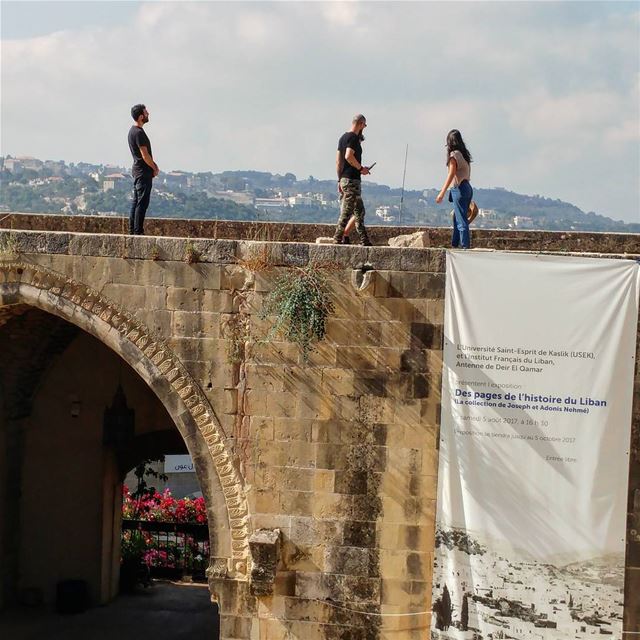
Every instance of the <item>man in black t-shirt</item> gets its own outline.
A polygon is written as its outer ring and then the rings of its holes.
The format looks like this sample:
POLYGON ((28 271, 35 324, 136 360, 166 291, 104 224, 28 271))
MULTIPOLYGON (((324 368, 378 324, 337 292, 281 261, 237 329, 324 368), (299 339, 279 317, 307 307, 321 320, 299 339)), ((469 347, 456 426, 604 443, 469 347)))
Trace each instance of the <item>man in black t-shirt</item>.
POLYGON ((134 179, 133 199, 129 219, 129 232, 133 235, 144 235, 143 227, 146 211, 149 204, 152 187, 152 180, 159 174, 159 168, 153 159, 150 141, 143 129, 144 125, 149 121, 149 112, 144 104, 136 104, 131 109, 131 114, 136 124, 130 128, 128 135, 128 143, 133 159, 132 175, 134 179))
POLYGON ((361 175, 369 175, 369 168, 361 164, 362 150, 361 143, 364 139, 363 130, 367 126, 366 119, 361 113, 353 117, 351 129, 342 135, 339 140, 336 161, 336 166, 338 181, 338 189, 341 196, 341 210, 334 237, 334 241, 339 244, 345 243, 345 230, 349 221, 354 217, 356 229, 362 245, 367 246, 371 245, 364 223, 365 210, 361 194, 361 175))

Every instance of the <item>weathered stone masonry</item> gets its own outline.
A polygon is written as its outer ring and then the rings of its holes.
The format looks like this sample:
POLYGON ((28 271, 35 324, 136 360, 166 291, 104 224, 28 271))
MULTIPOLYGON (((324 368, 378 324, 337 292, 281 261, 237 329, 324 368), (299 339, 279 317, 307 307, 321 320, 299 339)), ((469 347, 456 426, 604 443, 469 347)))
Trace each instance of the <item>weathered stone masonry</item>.
MULTIPOLYGON (((424 638, 428 630, 435 510, 445 257, 443 249, 394 249, 220 240, 189 240, 199 254, 198 263, 185 264, 186 239, 14 230, 11 237, 17 253, 0 255, 0 305, 28 304, 60 316, 102 340, 135 367, 162 400, 185 437, 205 483, 214 545, 210 586, 220 604, 224 639, 345 638, 424 638), (306 365, 294 344, 262 341, 271 324, 256 315, 278 274, 311 261, 336 263, 340 270, 331 277, 336 309, 328 324, 328 335, 306 365), (256 274, 246 268, 258 254, 273 266, 256 274), (379 614, 416 614, 384 618, 379 614)), ((630 490, 630 516, 625 630, 640 631, 640 541, 635 524, 640 518, 640 462, 637 444, 640 422, 637 374, 634 410, 634 443, 630 490)))

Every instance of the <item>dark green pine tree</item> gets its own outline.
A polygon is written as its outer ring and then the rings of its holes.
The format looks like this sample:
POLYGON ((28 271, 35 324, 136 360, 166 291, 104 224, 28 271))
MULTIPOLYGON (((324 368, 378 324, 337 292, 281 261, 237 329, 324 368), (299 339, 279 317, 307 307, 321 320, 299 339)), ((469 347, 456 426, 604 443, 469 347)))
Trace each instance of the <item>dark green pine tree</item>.
POLYGON ((452 606, 450 594, 448 588, 445 583, 443 590, 442 599, 442 606, 443 624, 444 630, 447 630, 451 624, 452 620, 452 606))
POLYGON ((468 598, 467 594, 465 594, 462 601, 460 621, 460 627, 462 631, 467 631, 468 629, 469 614, 468 605, 468 598))

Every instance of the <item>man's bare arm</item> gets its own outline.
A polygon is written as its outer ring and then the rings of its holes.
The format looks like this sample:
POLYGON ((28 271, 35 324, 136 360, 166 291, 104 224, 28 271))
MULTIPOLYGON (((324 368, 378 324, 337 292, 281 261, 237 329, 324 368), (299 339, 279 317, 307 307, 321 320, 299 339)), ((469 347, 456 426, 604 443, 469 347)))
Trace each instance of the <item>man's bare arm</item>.
POLYGON ((355 151, 348 147, 345 154, 345 160, 353 167, 364 175, 367 175, 369 172, 368 168, 363 165, 359 164, 355 156, 355 151))
POLYGON ((344 162, 341 153, 339 149, 337 152, 336 159, 336 169, 338 181, 340 179, 343 168, 343 164, 344 162))

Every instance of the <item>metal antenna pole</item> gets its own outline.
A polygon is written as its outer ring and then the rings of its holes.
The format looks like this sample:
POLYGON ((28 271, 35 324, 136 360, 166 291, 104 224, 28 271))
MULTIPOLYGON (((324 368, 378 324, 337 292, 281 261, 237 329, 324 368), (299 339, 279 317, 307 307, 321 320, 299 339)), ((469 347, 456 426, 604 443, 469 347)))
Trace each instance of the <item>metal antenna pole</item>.
POLYGON ((401 196, 400 204, 399 221, 399 225, 402 226, 402 219, 403 203, 405 183, 406 172, 408 152, 408 142, 406 146, 404 165, 403 176, 401 196))

